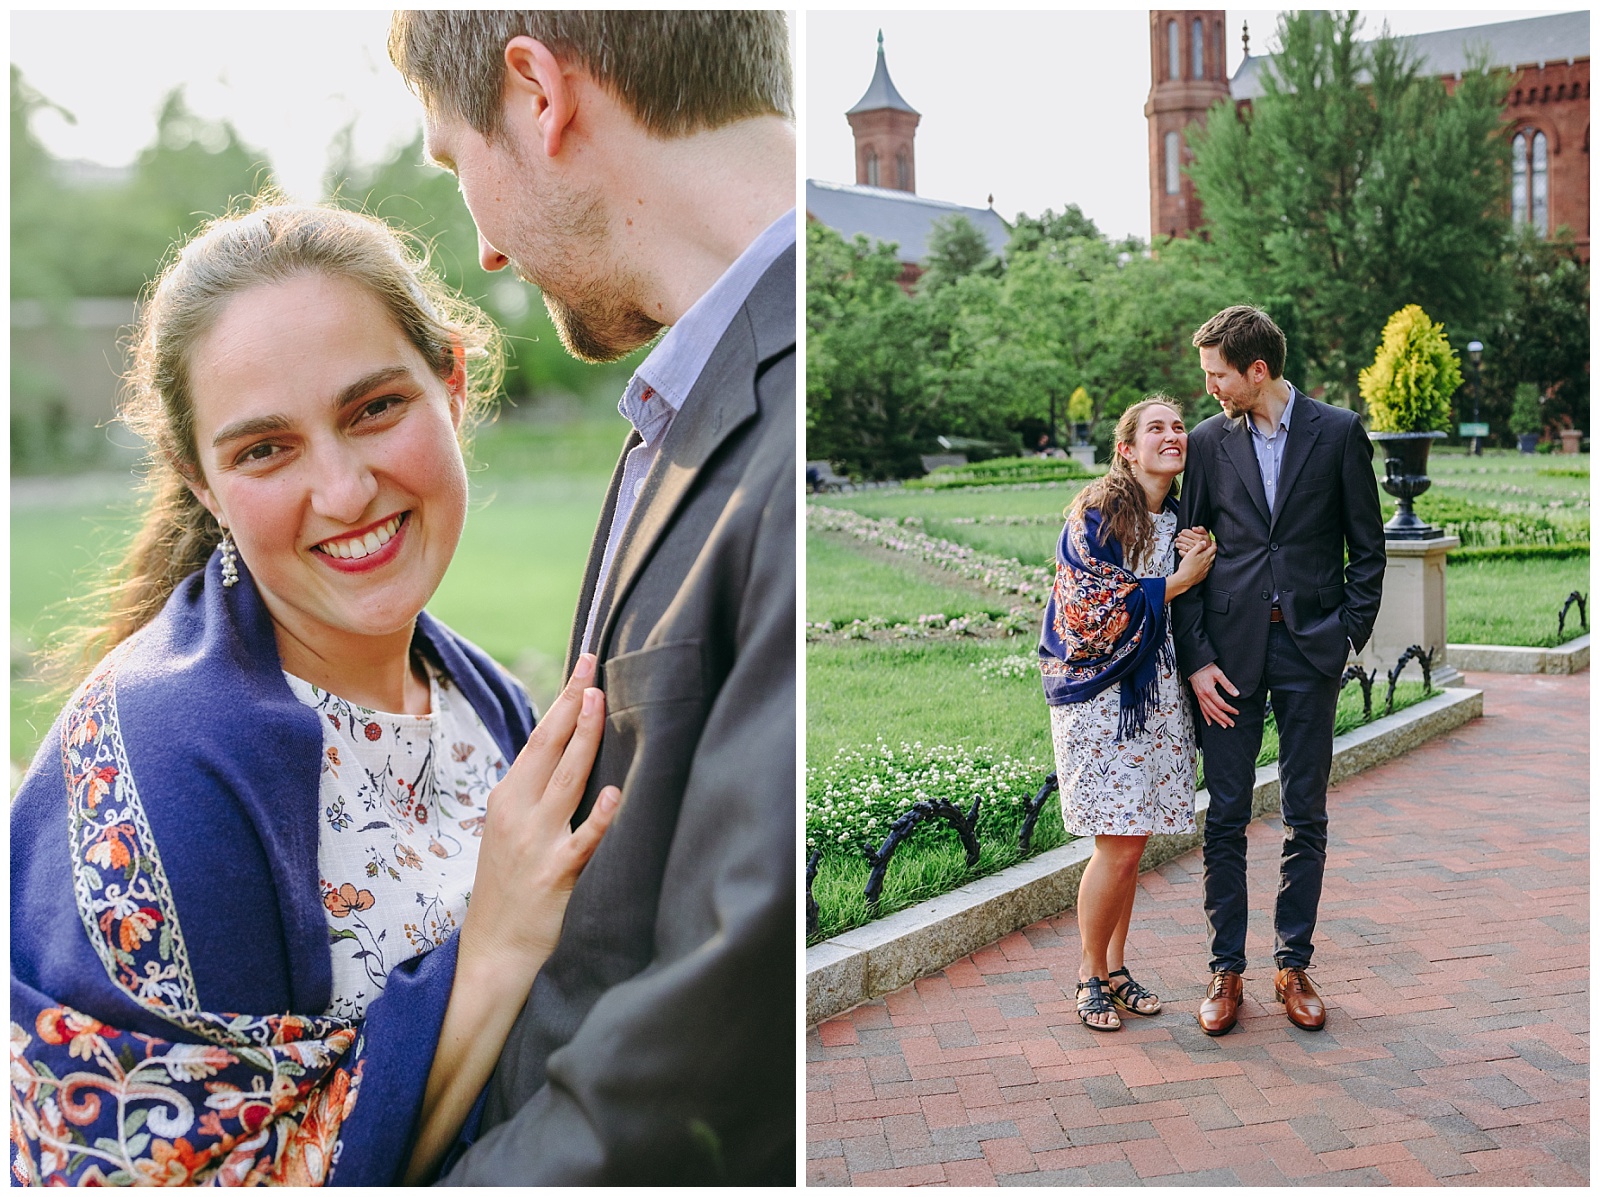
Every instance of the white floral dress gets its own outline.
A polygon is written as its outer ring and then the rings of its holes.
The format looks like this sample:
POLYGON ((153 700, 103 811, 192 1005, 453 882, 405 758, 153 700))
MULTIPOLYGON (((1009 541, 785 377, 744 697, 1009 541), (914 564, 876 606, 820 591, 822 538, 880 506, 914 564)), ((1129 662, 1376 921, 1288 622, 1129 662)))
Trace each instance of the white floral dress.
POLYGON ((390 969, 441 944, 460 927, 470 897, 489 792, 506 772, 507 762, 488 730, 459 689, 429 665, 431 715, 415 716, 377 712, 351 703, 290 674, 285 675, 295 696, 321 716, 323 736, 318 865, 332 948, 333 988, 328 1013, 358 1019, 383 989, 390 969))
MULTIPOLYGON (((1120 685, 1113 685, 1086 701, 1049 707, 1065 829, 1075 836, 1165 834, 1193 831, 1197 756, 1195 726, 1183 683, 1175 667, 1158 666, 1158 700, 1147 718, 1145 731, 1120 742, 1116 739, 1120 708, 1120 685)), ((1166 577, 1175 569, 1176 513, 1164 511, 1154 514, 1155 538, 1144 560, 1131 563, 1130 570, 1139 577, 1166 577)), ((1171 660, 1171 620, 1167 622, 1168 655, 1171 660)))

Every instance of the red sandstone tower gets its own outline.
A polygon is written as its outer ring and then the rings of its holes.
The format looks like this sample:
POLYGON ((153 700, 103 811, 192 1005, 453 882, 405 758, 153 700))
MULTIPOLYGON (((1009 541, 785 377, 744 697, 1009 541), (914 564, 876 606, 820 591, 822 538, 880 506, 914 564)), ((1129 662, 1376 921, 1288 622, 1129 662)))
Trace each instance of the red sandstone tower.
POLYGON ((1151 87, 1144 111, 1148 119, 1152 242, 1188 234, 1201 224, 1201 209, 1191 181, 1182 170, 1192 158, 1183 133, 1191 122, 1203 122, 1210 104, 1230 96, 1226 70, 1224 10, 1163 10, 1150 12, 1151 87))
POLYGON ((901 97, 890 78, 885 60, 882 34, 880 30, 875 73, 866 93, 846 114, 855 138, 857 184, 915 193, 914 136, 921 115, 901 97))

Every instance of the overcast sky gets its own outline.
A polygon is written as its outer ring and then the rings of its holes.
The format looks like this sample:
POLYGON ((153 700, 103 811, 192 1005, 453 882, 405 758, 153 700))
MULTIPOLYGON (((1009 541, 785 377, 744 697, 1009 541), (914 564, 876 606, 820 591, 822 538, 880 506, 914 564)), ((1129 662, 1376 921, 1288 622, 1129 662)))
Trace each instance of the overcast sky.
POLYGON ((293 198, 316 200, 329 146, 338 130, 353 119, 357 155, 366 161, 381 158, 413 136, 420 123, 420 109, 389 62, 385 47, 390 11, 357 12, 12 12, 10 58, 33 87, 78 118, 74 126, 49 113, 36 118, 35 129, 53 154, 116 166, 128 164, 154 138, 155 115, 166 92, 183 83, 190 108, 203 117, 230 119, 246 144, 265 151, 293 198))
MULTIPOLYGON (((905 100, 923 115, 914 141, 918 194, 982 208, 992 193, 996 211, 1007 219, 1077 203, 1107 235, 1149 237, 1147 122, 1142 109, 1150 87, 1148 9, 1109 11, 954 12, 950 11, 809 12, 806 16, 805 174, 810 178, 855 183, 853 141, 844 113, 860 99, 872 77, 880 27, 892 80, 905 100)), ((1395 34, 1408 34, 1516 19, 1560 10, 1456 10, 1363 12, 1364 34, 1375 37, 1385 19, 1395 34)), ((1241 60, 1241 25, 1248 21, 1253 55, 1273 52, 1278 11, 1226 11, 1229 75, 1241 60)))
MULTIPOLYGON (((939 12, 806 12, 801 146, 804 176, 853 183, 853 149, 844 111, 861 97, 873 73, 877 31, 882 28, 892 77, 904 97, 923 114, 916 141, 918 189, 924 195, 982 207, 991 192, 1003 217, 1077 202, 1107 234, 1148 236, 1147 131, 1142 109, 1149 86, 1147 9, 1115 11, 939 12)), ((352 12, 12 12, 10 57, 36 89, 78 117, 74 126, 49 113, 37 118, 36 130, 53 154, 125 166, 153 138, 155 113, 165 92, 182 83, 191 108, 204 117, 230 119, 246 142, 265 151, 295 199, 316 199, 330 144, 338 129, 353 120, 357 156, 371 162, 414 136, 421 111, 388 61, 385 46, 389 9, 352 12)), ((1440 9, 1428 11, 1373 11, 1365 17, 1372 34, 1386 17, 1396 33, 1409 33, 1505 20, 1546 11, 1440 9)), ((1248 21, 1255 53, 1270 52, 1276 11, 1228 11, 1229 73, 1238 65, 1241 21, 1248 21)))

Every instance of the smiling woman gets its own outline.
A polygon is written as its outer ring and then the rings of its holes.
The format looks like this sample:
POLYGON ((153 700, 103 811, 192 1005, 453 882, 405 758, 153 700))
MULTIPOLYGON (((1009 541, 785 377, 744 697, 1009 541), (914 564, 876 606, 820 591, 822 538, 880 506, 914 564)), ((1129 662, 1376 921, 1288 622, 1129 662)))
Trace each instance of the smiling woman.
POLYGON ((458 436, 497 378, 498 356, 482 315, 451 297, 383 223, 342 210, 267 204, 214 222, 175 257, 144 303, 125 417, 152 448, 144 523, 110 593, 109 617, 82 645, 94 666, 53 727, 12 805, 13 1174, 36 1183, 388 1183, 425 1176, 461 1132, 508 1030, 559 933, 568 893, 617 809, 618 790, 608 786, 577 831, 570 829, 605 719, 592 658, 582 659, 532 738, 532 712, 522 688, 485 655, 422 611, 452 560, 466 515, 468 485, 458 436))

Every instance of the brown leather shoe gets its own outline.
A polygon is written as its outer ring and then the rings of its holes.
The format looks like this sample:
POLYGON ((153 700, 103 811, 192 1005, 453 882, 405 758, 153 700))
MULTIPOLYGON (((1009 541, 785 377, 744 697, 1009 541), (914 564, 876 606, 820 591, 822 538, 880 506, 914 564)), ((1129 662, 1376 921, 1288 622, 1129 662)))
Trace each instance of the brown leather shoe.
POLYGON ((1321 1030, 1325 1026, 1326 1014, 1325 1005, 1302 968, 1284 968, 1277 973, 1274 986, 1277 999, 1284 1004, 1288 1019, 1299 1028, 1309 1031, 1321 1030))
POLYGON ((1213 974, 1206 996, 1199 1009, 1197 1019, 1202 1030, 1208 1035, 1217 1036, 1227 1033, 1236 1025, 1239 1004, 1243 997, 1242 975, 1236 972, 1223 971, 1213 974))

